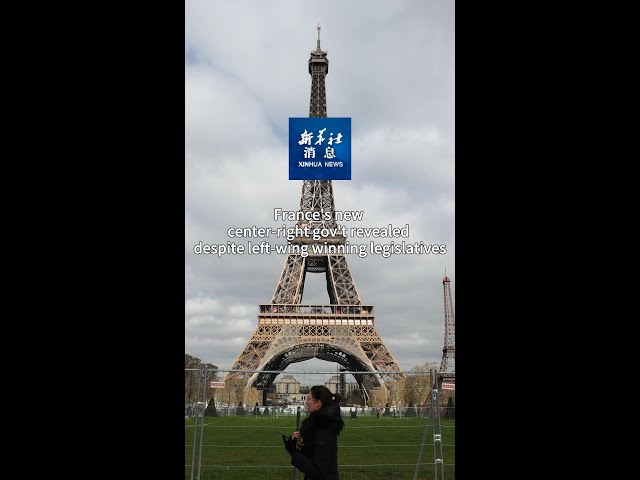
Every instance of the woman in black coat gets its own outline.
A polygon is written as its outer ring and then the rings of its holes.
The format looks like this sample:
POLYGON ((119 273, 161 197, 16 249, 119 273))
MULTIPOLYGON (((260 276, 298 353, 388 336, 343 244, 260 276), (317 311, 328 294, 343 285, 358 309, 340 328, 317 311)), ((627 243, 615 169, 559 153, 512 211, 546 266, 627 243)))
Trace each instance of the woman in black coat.
POLYGON ((299 431, 295 432, 288 439, 283 436, 285 447, 291 456, 291 464, 297 468, 305 474, 304 480, 339 480, 337 438, 344 425, 340 412, 339 403, 342 397, 338 394, 332 394, 327 387, 319 385, 311 388, 306 401, 309 415, 303 422, 299 431))

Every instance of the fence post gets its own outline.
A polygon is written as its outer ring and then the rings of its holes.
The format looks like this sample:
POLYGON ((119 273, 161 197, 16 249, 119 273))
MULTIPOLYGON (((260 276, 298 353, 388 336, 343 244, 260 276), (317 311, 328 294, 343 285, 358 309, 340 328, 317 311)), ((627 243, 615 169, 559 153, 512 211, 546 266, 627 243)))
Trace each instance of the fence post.
POLYGON ((200 443, 198 457, 198 461, 197 480, 200 480, 201 474, 201 469, 202 451, 204 432, 204 413, 206 401, 206 382, 207 378, 206 375, 207 369, 205 366, 204 371, 200 371, 200 374, 203 376, 202 381, 202 405, 201 422, 200 429, 201 427, 200 438, 200 443))
MULTIPOLYGON (((437 419, 438 431, 438 435, 435 435, 435 425, 434 428, 434 446, 435 446, 436 439, 439 445, 440 456, 435 463, 440 463, 440 467, 442 480, 444 480, 444 463, 442 443, 442 429, 440 413, 440 408, 439 389, 436 389, 436 396, 438 400, 436 406, 437 419)), ((439 382, 437 382, 438 387, 439 382)))
MULTIPOLYGON (((296 414, 296 431, 299 431, 300 427, 300 405, 295 408, 297 409, 296 414)), ((297 480, 297 468, 293 466, 293 480, 297 480)))
POLYGON ((434 473, 434 480, 438 480, 438 473, 437 466, 438 460, 436 450, 436 424, 438 404, 438 390, 437 377, 434 381, 433 369, 430 369, 430 380, 432 388, 431 393, 432 393, 431 412, 432 421, 433 429, 433 451, 434 473))
MULTIPOLYGON (((414 474, 413 480, 417 480, 418 479, 420 464, 422 459, 425 442, 426 442, 428 433, 428 417, 425 416, 425 427, 421 442, 418 458, 416 464, 416 468, 414 474)), ((418 413, 418 418, 420 418, 420 409, 419 405, 417 409, 418 413)), ((430 383, 431 381, 431 371, 430 373, 430 383)))
MULTIPOLYGON (((198 415, 197 407, 200 389, 200 380, 201 382, 200 367, 197 371, 198 378, 198 382, 196 396, 196 403, 194 425, 194 432, 192 446, 192 457, 191 466, 190 479, 193 480, 194 476, 195 458, 195 453, 197 445, 196 441, 197 439, 198 415)), ((199 479, 199 473, 198 476, 199 479)))

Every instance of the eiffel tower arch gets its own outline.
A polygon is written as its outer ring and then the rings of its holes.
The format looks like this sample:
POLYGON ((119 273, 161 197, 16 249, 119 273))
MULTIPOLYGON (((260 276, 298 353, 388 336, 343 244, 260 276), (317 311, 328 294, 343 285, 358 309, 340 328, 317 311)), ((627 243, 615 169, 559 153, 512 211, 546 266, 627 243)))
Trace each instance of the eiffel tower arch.
MULTIPOLYGON (((363 305, 343 252, 314 255, 310 253, 307 257, 300 254, 288 254, 270 303, 259 306, 258 326, 245 347, 232 365, 232 371, 226 378, 246 378, 246 387, 253 387, 266 392, 278 374, 272 372, 285 370, 290 364, 315 358, 337 363, 350 372, 361 372, 353 375, 364 393, 372 389, 380 388, 386 390, 386 383, 403 378, 404 374, 376 330, 373 305, 363 305), (330 305, 301 305, 307 273, 325 274, 330 305)), ((320 220, 298 220, 297 226, 310 232, 317 228, 337 228, 333 190, 331 180, 303 180, 299 212, 321 212, 320 220)), ((309 59, 309 72, 312 78, 309 117, 327 118, 325 79, 328 69, 327 53, 320 50, 320 27, 318 27, 317 47, 309 59)), ((315 244, 332 246, 338 252, 345 243, 345 237, 340 233, 315 240, 310 236, 298 236, 289 242, 295 245, 315 244)))

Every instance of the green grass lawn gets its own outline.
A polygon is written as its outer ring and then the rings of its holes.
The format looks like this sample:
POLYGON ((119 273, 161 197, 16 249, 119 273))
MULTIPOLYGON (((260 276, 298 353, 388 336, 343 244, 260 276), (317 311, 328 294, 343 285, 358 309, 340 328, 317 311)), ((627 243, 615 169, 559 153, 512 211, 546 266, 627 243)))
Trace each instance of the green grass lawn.
MULTIPOLYGON (((339 463, 341 480, 396 480, 413 479, 421 443, 427 422, 429 426, 420 464, 419 479, 434 479, 434 453, 433 430, 430 419, 363 416, 353 419, 344 416, 345 427, 339 438, 339 463)), ((290 435, 296 428, 296 416, 266 417, 205 417, 200 476, 201 480, 252 480, 257 478, 271 480, 293 480, 293 468, 290 464, 290 458, 283 446, 279 429, 290 435)), ((455 420, 442 420, 441 424, 445 479, 455 479, 455 420)), ((185 419, 185 480, 190 479, 193 449, 194 419, 185 419)), ((197 477, 198 456, 200 445, 200 422, 197 429, 194 476, 197 477)), ((438 480, 442 479, 441 471, 438 465, 438 480)), ((297 479, 302 480, 304 475, 298 472, 297 479)), ((440 448, 437 444, 436 454, 439 458, 440 448)))

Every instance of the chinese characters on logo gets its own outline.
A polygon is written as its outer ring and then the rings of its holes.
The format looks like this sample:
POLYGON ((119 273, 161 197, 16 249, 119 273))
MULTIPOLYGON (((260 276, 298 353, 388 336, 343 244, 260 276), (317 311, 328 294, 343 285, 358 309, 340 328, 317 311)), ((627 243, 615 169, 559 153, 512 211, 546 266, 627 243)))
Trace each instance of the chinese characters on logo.
MULTIPOLYGON (((312 145, 311 139, 313 138, 313 132, 307 132, 306 127, 304 131, 301 135, 301 140, 298 141, 298 145, 310 145, 305 147, 304 148, 304 158, 315 158, 316 154, 315 149, 315 145, 321 145, 327 139, 323 137, 323 134, 326 130, 326 128, 320 129, 317 137, 317 141, 312 145)), ((335 142, 336 145, 342 143, 342 134, 338 133, 335 139, 333 136, 333 132, 330 132, 330 137, 326 143, 330 146, 325 147, 325 151, 324 158, 329 159, 335 158, 335 152, 332 146, 335 142)))

